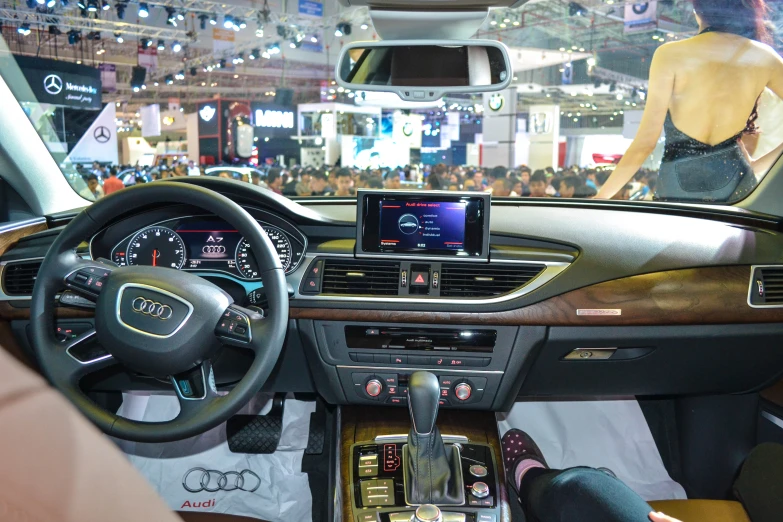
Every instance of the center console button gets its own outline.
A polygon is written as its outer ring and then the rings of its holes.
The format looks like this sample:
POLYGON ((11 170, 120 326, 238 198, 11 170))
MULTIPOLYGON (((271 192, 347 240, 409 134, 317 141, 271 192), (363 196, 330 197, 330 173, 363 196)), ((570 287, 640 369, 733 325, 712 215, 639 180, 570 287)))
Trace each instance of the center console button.
POLYGON ((365 386, 365 390, 367 394, 371 397, 375 398, 382 392, 383 388, 383 384, 377 379, 370 379, 365 386))
POLYGON ((477 498, 481 499, 487 497, 489 494, 489 487, 486 483, 482 482, 475 482, 472 486, 471 491, 472 495, 477 498))
POLYGON ((374 354, 373 356, 373 360, 375 363, 388 364, 390 363, 390 356, 387 354, 374 354))
POLYGON ((374 359, 373 358, 373 354, 360 353, 356 353, 358 362, 368 363, 372 363, 374 359))
POLYGON ((486 467, 481 465, 475 464, 470 466, 469 471, 471 475, 475 477, 480 478, 487 476, 488 471, 486 467))
POLYGON ((408 363, 414 365, 426 365, 430 364, 430 357, 428 356, 408 355, 408 363))
POLYGON ((403 365, 408 363, 408 359, 407 355, 392 355, 390 356, 391 364, 398 365, 403 365))
POLYGON ((455 387, 454 392, 457 398, 461 401, 465 401, 470 398, 472 393, 472 389, 470 385, 466 383, 460 383, 455 387))
POLYGON ((414 522, 442 522, 442 515, 440 510, 437 506, 430 504, 423 504, 416 509, 414 517, 414 522))

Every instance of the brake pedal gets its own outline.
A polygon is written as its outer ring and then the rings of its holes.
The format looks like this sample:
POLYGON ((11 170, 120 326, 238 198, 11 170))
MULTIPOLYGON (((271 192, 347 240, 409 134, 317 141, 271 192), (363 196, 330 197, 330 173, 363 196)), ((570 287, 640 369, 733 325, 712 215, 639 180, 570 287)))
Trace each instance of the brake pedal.
POLYGON ((234 415, 227 422, 226 430, 229 450, 234 453, 261 454, 271 454, 275 452, 281 438, 283 422, 284 402, 285 394, 274 394, 272 408, 267 415, 234 415))

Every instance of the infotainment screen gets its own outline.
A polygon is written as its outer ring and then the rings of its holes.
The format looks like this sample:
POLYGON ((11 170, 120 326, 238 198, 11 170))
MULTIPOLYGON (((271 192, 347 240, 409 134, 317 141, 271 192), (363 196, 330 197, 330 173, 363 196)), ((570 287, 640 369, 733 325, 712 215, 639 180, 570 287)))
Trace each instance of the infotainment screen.
POLYGON ((357 256, 396 255, 415 257, 464 257, 476 260, 484 260, 488 258, 489 195, 480 193, 430 192, 399 192, 359 191, 357 226, 357 256))

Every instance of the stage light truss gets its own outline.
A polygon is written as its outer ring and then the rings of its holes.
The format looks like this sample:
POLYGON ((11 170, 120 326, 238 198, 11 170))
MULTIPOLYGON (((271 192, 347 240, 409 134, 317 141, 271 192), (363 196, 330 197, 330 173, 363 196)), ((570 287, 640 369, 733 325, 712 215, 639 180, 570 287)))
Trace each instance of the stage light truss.
MULTIPOLYGON (((85 33, 95 31, 148 38, 154 39, 190 41, 187 31, 168 27, 159 27, 148 25, 143 25, 120 21, 105 20, 97 18, 85 18, 68 14, 45 14, 31 11, 23 15, 24 21, 30 24, 33 28, 37 26, 44 31, 50 25, 56 26, 63 32, 72 29, 84 31, 85 33)), ((22 19, 18 10, 6 8, 0 8, 0 18, 3 22, 20 23, 22 19)))

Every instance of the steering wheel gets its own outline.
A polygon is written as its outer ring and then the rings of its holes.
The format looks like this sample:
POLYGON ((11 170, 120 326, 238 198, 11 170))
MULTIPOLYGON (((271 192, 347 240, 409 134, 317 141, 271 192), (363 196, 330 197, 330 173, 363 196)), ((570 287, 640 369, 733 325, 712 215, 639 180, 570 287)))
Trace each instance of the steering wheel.
POLYGON ((222 423, 235 413, 259 391, 271 373, 284 344, 288 318, 288 293, 283 269, 274 247, 259 224, 241 207, 223 195, 198 186, 176 183, 156 182, 122 190, 98 201, 78 214, 60 233, 43 260, 33 291, 31 307, 31 341, 40 366, 52 383, 95 424, 107 434, 123 439, 142 442, 160 442, 178 440, 202 433, 222 423), (231 297, 217 286, 195 275, 170 268, 143 266, 119 267, 108 262, 86 260, 76 254, 76 248, 109 222, 132 209, 155 204, 171 204, 186 202, 216 215, 232 225, 248 240, 257 262, 270 310, 265 316, 234 304, 231 297), (175 419, 165 422, 139 422, 115 415, 94 403, 80 389, 79 382, 83 377, 114 364, 145 375, 165 378, 171 382, 180 404, 180 412, 175 419), (95 303, 95 328, 65 343, 58 342, 55 336, 55 297, 64 287, 95 303), (254 359, 247 373, 227 395, 217 395, 211 359, 223 345, 237 346, 254 351, 254 359))

